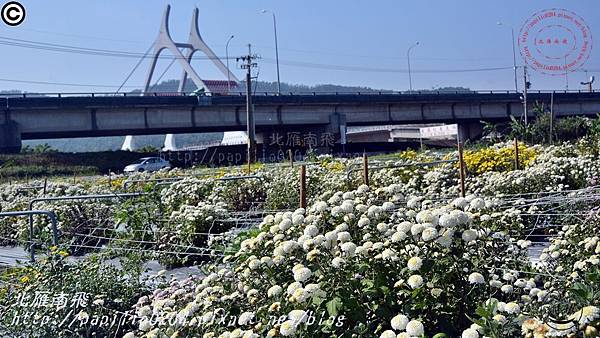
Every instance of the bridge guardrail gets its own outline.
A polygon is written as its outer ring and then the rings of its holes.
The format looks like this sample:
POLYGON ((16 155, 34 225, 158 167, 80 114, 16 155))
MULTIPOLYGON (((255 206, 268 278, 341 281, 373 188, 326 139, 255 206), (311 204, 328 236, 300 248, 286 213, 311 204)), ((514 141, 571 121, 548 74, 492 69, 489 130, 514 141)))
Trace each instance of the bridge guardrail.
MULTIPOLYGON (((282 94, 275 92, 263 91, 255 92, 253 96, 308 96, 331 95, 363 95, 367 96, 382 95, 444 95, 477 94, 522 94, 522 92, 511 90, 475 90, 471 91, 387 91, 365 92, 317 92, 313 91, 303 92, 290 92, 282 94)), ((41 92, 35 93, 4 93, 0 94, 0 98, 48 98, 52 97, 56 98, 71 97, 153 97, 186 96, 194 96, 192 92, 161 92, 139 93, 90 92, 65 92, 61 93, 53 92, 41 92)), ((595 89, 591 91, 585 90, 529 90, 528 94, 563 93, 600 93, 600 90, 595 89)), ((227 94, 208 93, 202 96, 210 97, 229 96, 245 96, 244 92, 235 92, 227 94)))

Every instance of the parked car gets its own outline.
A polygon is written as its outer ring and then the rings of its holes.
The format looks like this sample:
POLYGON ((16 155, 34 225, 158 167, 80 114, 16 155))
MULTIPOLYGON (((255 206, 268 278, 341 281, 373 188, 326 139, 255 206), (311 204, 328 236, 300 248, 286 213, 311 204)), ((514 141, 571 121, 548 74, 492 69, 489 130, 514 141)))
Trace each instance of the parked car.
POLYGON ((151 172, 160 170, 165 168, 169 169, 173 166, 169 162, 159 157, 147 157, 140 159, 135 163, 128 165, 124 168, 124 173, 145 172, 151 172))

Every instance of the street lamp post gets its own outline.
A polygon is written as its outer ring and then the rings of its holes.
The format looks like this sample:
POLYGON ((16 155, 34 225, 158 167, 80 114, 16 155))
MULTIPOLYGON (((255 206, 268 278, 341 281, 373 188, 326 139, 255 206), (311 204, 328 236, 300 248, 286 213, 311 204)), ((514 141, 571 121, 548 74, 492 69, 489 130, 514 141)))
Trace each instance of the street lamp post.
POLYGON ((408 72, 409 80, 409 90, 412 91, 412 81, 411 72, 410 55, 410 50, 420 44, 417 41, 416 43, 410 46, 407 51, 408 72))
POLYGON ((227 92, 228 96, 230 92, 230 81, 231 83, 230 76, 231 72, 230 71, 229 65, 228 46, 230 42, 234 37, 234 35, 231 35, 227 41, 226 46, 226 65, 228 73, 227 92))
POLYGON ((277 28, 276 21, 276 17, 274 12, 264 9, 266 10, 262 10, 262 13, 266 13, 270 12, 272 14, 275 43, 276 61, 277 75, 278 95, 282 94, 281 93, 281 88, 280 75, 279 66, 278 47, 277 28))
MULTIPOLYGON (((516 59, 515 37, 514 32, 514 28, 511 26, 512 46, 513 57, 513 61, 514 79, 515 91, 518 92, 517 70, 516 59)), ((502 22, 498 22, 497 25, 502 26, 504 26, 502 22)))

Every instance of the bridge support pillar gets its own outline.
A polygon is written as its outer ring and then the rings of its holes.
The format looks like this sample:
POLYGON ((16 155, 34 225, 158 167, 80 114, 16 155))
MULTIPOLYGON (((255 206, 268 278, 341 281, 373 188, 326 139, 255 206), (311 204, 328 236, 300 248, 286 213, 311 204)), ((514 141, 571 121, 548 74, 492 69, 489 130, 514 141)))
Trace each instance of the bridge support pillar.
POLYGON ((20 152, 22 143, 21 142, 21 131, 19 126, 16 122, 12 121, 8 121, 3 124, 0 124, 0 153, 16 153, 20 152))
POLYGON ((481 137, 483 133, 483 126, 481 122, 477 121, 469 121, 467 122, 462 122, 458 123, 458 132, 460 140, 465 141, 469 140, 473 140, 481 137))

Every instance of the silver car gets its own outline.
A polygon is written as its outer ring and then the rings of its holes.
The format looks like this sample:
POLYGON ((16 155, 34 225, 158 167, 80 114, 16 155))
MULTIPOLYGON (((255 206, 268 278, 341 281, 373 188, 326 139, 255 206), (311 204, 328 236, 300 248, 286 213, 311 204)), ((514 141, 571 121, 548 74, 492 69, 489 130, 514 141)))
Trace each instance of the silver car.
POLYGON ((146 157, 140 159, 135 163, 129 165, 124 168, 124 173, 145 172, 150 172, 157 171, 163 169, 169 169, 172 167, 169 162, 159 157, 146 157))

